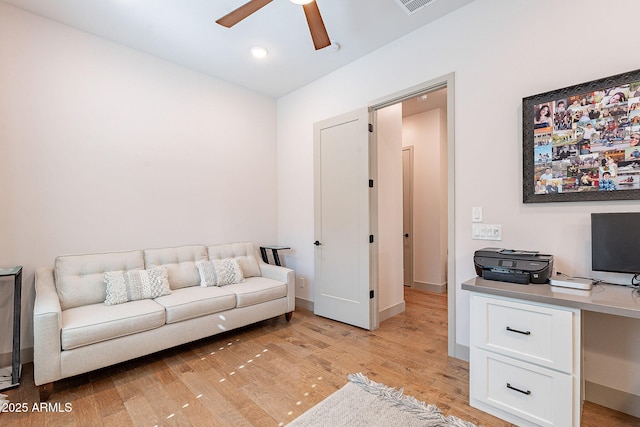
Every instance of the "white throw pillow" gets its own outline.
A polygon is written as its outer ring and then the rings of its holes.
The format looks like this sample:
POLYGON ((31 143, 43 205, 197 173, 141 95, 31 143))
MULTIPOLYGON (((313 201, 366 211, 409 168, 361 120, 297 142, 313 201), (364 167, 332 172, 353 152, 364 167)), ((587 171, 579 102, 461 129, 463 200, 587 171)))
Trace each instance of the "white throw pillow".
POLYGON ((196 264, 201 280, 200 287, 219 286, 244 282, 244 277, 238 261, 232 258, 226 258, 228 259, 197 261, 196 264))
POLYGON ((156 298, 157 297, 170 294, 171 292, 168 280, 168 274, 166 268, 162 267, 158 267, 147 270, 113 271, 103 273, 106 286, 106 305, 114 305, 136 300, 156 298))

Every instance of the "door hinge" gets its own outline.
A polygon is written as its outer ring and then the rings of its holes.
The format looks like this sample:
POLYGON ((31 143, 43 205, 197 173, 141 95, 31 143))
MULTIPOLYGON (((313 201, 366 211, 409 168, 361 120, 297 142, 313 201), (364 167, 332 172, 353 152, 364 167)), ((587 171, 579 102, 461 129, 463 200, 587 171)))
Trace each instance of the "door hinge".
POLYGON ((374 182, 371 178, 369 181, 369 187, 372 188, 374 187, 374 182))
POLYGON ((370 299, 373 299, 374 297, 374 290, 370 290, 370 294, 368 295, 370 295, 370 299))
POLYGON ((370 235, 369 238, 369 243, 374 243, 374 235, 370 235))
POLYGON ((374 131, 373 124, 369 123, 368 126, 369 133, 370 132, 372 133, 374 131))

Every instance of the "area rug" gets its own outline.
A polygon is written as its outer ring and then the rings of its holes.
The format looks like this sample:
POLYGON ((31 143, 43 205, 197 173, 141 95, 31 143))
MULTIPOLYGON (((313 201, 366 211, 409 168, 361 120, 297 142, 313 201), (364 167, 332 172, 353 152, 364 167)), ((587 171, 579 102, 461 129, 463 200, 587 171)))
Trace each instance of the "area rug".
POLYGON ((476 425, 453 416, 445 416, 437 406, 420 401, 411 396, 404 395, 403 390, 389 387, 372 381, 362 374, 358 373, 348 375, 349 383, 291 422, 289 426, 297 427, 312 426, 398 426, 443 427, 447 426, 462 427, 477 427, 476 425))
MULTIPOLYGON (((11 367, 4 368, 0 368, 0 390, 4 390, 11 387, 12 381, 12 374, 11 367)), ((4 394, 0 394, 0 414, 2 408, 3 402, 8 402, 8 397, 4 394)))

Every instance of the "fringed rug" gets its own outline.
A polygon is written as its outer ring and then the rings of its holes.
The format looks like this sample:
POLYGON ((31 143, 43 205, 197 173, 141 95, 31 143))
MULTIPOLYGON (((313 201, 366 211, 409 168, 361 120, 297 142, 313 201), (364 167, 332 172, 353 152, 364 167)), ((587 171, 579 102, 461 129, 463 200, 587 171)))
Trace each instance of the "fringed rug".
POLYGON ((446 426, 465 427, 477 427, 476 425, 453 416, 444 416, 437 406, 420 401, 413 397, 404 395, 402 389, 398 390, 370 380, 362 373, 348 375, 350 382, 321 402, 294 420, 288 425, 293 427, 316 426, 399 426, 442 427, 446 426))

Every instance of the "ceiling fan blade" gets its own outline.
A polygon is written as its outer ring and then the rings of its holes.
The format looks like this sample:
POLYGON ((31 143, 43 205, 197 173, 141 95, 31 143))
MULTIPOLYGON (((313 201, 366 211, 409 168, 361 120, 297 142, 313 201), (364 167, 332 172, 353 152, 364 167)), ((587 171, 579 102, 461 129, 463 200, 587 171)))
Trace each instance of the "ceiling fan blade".
POLYGON ((255 12, 268 4, 274 0, 250 0, 249 2, 243 5, 226 15, 216 21, 216 23, 229 28, 246 18, 255 12))
POLYGON ((327 32, 316 1, 312 1, 311 3, 305 4, 303 6, 312 39, 316 50, 332 45, 327 32))

